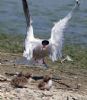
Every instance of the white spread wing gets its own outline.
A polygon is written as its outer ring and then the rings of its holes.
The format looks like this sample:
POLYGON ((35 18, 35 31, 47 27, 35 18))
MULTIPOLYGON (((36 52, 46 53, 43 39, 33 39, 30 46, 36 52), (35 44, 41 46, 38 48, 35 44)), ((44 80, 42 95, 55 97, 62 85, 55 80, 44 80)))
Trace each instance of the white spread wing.
POLYGON ((61 53, 63 42, 64 29, 65 29, 68 24, 68 23, 72 16, 75 9, 79 6, 77 2, 76 2, 74 7, 72 9, 70 13, 58 22, 56 23, 55 24, 52 29, 51 32, 51 38, 49 39, 51 47, 51 49, 50 58, 53 60, 51 61, 56 61, 57 59, 62 57, 62 53, 61 53))
POLYGON ((33 28, 31 24, 27 32, 27 35, 25 41, 25 49, 23 55, 23 56, 27 58, 27 60, 31 60, 33 57, 33 52, 34 48, 38 46, 40 43, 41 45, 41 40, 39 39, 34 38, 33 33, 33 28))
POLYGON ((23 55, 25 57, 29 60, 31 60, 33 56, 33 51, 36 46, 40 44, 38 43, 41 43, 41 40, 39 39, 34 38, 33 29, 32 22, 30 16, 28 5, 27 6, 27 1, 26 0, 22 0, 23 8, 26 20, 27 26, 27 33, 25 41, 25 49, 23 55))
POLYGON ((72 15, 72 10, 69 14, 58 22, 56 23, 55 24, 52 29, 51 32, 51 37, 49 41, 50 41, 51 48, 51 52, 50 57, 52 60, 53 61, 55 61, 62 56, 61 51, 62 50, 63 38, 64 33, 63 33, 65 28, 66 28, 67 25, 69 20, 71 19, 72 15))
POLYGON ((68 24, 68 23, 72 16, 75 9, 79 6, 78 3, 75 3, 75 5, 70 13, 58 22, 56 22, 51 31, 51 38, 49 39, 51 47, 50 59, 51 57, 52 61, 56 61, 57 59, 62 57, 62 52, 61 54, 63 42, 64 30, 68 24))

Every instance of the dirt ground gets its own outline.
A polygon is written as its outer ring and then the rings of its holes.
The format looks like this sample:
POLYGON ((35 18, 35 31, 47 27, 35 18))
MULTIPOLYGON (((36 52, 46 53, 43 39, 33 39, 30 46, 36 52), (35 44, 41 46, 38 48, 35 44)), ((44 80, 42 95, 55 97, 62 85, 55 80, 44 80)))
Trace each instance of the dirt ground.
POLYGON ((21 58, 22 56, 22 54, 16 54, 4 53, 0 53, 0 75, 2 75, 6 77, 7 78, 12 79, 13 77, 14 76, 9 76, 4 73, 14 73, 21 72, 25 73, 29 72, 33 74, 33 76, 42 76, 51 74, 53 78, 53 86, 51 90, 49 91, 42 91, 37 88, 37 84, 38 84, 40 80, 35 81, 29 84, 28 87, 29 88, 18 89, 20 88, 14 89, 11 87, 9 82, 0 82, 0 100, 87 100, 87 71, 85 70, 78 70, 80 69, 75 70, 71 68, 72 69, 64 69, 64 67, 62 68, 56 69, 57 66, 61 65, 60 63, 59 65, 53 64, 51 67, 51 63, 50 66, 48 69, 38 66, 30 65, 16 64, 15 62, 16 60, 21 58), (55 67, 52 67, 53 65, 55 67))

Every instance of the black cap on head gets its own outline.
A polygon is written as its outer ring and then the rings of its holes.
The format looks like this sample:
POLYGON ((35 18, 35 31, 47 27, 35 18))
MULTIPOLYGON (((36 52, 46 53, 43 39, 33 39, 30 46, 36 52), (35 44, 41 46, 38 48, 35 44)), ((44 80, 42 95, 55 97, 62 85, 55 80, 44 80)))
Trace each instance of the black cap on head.
POLYGON ((47 40, 43 40, 42 43, 42 45, 48 45, 49 43, 49 41, 47 40))

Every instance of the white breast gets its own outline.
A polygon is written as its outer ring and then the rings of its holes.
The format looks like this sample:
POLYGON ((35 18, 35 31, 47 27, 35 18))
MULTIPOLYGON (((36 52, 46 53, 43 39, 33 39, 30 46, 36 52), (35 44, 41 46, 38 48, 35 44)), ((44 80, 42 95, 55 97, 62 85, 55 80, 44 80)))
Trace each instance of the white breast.
POLYGON ((51 81, 50 79, 48 83, 49 87, 51 87, 53 83, 52 80, 51 81))

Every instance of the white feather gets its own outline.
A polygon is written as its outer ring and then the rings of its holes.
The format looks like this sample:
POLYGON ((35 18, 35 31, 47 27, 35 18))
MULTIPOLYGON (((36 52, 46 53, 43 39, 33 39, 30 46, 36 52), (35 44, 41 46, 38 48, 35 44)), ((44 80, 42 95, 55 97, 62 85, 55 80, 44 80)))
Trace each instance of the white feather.
POLYGON ((66 58, 67 61, 73 61, 70 56, 67 55, 66 58))
POLYGON ((51 38, 49 39, 51 47, 51 51, 50 58, 53 60, 51 61, 55 61, 62 56, 61 49, 62 51, 63 37, 64 33, 63 33, 65 28, 66 28, 67 25, 69 20, 70 20, 72 16, 72 12, 71 11, 68 15, 54 25, 51 31, 51 38))
POLYGON ((50 81, 49 79, 48 86, 51 87, 53 83, 51 79, 50 81))
POLYGON ((33 28, 31 24, 27 32, 27 35, 25 41, 25 49, 23 55, 23 56, 27 58, 27 60, 31 60, 33 57, 33 52, 34 48, 38 46, 40 43, 41 45, 41 41, 43 40, 35 38, 34 39, 33 28))
MULTIPOLYGON (((58 22, 56 22, 51 31, 51 38, 47 41, 49 41, 48 50, 47 48, 48 52, 48 53, 52 61, 55 61, 62 56, 62 53, 61 53, 63 42, 64 30, 68 24, 68 23, 72 16, 72 14, 76 6, 75 6, 69 14, 58 22)), ((23 55, 25 57, 29 60, 30 60, 34 57, 33 52, 35 49, 36 49, 35 53, 36 51, 38 54, 38 51, 36 50, 39 50, 35 48, 41 47, 39 48, 41 48, 42 44, 42 41, 47 39, 39 39, 35 38, 33 32, 33 28, 31 24, 33 24, 31 22, 31 18, 30 20, 30 25, 27 27, 29 27, 27 31, 27 35, 25 41, 25 49, 23 55)), ((44 53, 43 52, 45 51, 41 50, 40 51, 40 53, 44 55, 43 57, 45 57, 44 53)), ((25 6, 27 5, 23 5, 27 8, 23 11, 25 11, 26 14, 26 11, 29 11, 27 10, 26 9, 29 9, 25 6)), ((27 0, 22 0, 25 1, 27 0)), ((40 57, 42 57, 41 55, 40 57)))

